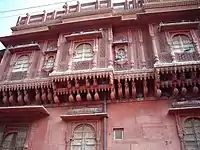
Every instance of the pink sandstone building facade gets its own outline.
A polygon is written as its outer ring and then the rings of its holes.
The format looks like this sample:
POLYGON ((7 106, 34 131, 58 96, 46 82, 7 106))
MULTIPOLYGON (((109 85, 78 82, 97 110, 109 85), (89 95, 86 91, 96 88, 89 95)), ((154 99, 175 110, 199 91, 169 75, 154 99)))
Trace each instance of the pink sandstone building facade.
POLYGON ((0 150, 7 150, 162 150, 200 150, 200 33, 199 29, 200 9, 200 0, 126 0, 117 3, 110 0, 97 0, 89 3, 79 3, 72 5, 64 4, 62 10, 49 12, 45 11, 41 14, 19 17, 16 26, 12 27, 12 35, 0 38, 6 49, 1 51, 0 73, 0 150))

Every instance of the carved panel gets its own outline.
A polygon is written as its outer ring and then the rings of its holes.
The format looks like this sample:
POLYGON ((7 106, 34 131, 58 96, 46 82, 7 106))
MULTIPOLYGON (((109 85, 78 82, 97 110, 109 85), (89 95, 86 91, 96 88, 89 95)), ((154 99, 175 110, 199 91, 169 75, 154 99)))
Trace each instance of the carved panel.
POLYGON ((159 61, 162 63, 171 63, 172 62, 172 58, 171 53, 167 52, 163 52, 159 54, 159 61))
POLYGON ((10 78, 10 80, 21 80, 25 78, 26 78, 27 72, 12 72, 10 78))
POLYGON ((185 61, 197 61, 199 58, 197 53, 195 52, 186 52, 182 53, 175 53, 175 57, 176 61, 182 62, 185 61))
POLYGON ((91 69, 92 67, 92 61, 78 61, 80 62, 75 62, 73 63, 74 67, 74 70, 80 70, 91 69))

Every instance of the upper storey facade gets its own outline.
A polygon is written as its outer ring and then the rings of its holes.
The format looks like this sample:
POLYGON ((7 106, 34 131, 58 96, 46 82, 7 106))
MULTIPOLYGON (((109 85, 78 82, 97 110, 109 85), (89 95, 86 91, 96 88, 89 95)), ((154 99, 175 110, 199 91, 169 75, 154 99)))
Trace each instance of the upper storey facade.
MULTIPOLYGON (((181 1, 177 0, 171 1, 166 0, 160 1, 130 1, 126 0, 119 3, 113 3, 109 0, 97 1, 95 2, 82 4, 78 2, 72 6, 65 4, 62 11, 45 12, 37 15, 27 15, 18 19, 16 26, 11 28, 13 32, 12 36, 1 37, 0 40, 7 47, 2 57, 0 67, 2 72, 0 76, 1 82, 2 98, 4 98, 4 104, 10 104, 15 105, 15 103, 28 104, 34 101, 38 103, 60 102, 68 101, 80 100, 80 97, 84 99, 102 99, 105 91, 107 92, 107 99, 136 98, 158 97, 165 96, 168 89, 170 94, 179 87, 179 91, 187 84, 186 78, 199 77, 199 58, 200 48, 198 26, 199 26, 200 2, 195 0, 187 0, 181 1), (30 96, 34 98, 31 100, 24 99, 30 96), (23 101, 17 98, 23 96, 23 101), (197 75, 192 75, 194 70, 197 75), (179 79, 185 81, 180 83, 179 79), (174 77, 174 73, 178 76, 174 77)), ((195 82, 190 83, 191 86, 196 86, 198 82, 195 78, 195 82)))

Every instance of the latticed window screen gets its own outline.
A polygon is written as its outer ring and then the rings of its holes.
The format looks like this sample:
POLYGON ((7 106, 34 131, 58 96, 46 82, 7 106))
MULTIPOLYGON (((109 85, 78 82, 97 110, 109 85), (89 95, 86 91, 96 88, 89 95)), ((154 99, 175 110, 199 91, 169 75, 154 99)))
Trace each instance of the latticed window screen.
POLYGON ((84 43, 84 44, 79 45, 76 49, 75 58, 74 56, 74 61, 78 61, 91 60, 93 56, 92 50, 92 46, 89 44, 84 43))
POLYGON ((19 57, 15 64, 14 64, 12 72, 20 72, 27 71, 29 66, 29 56, 22 56, 20 57, 19 57))
POLYGON ((52 56, 48 58, 44 65, 44 68, 50 69, 48 68, 53 68, 55 60, 53 56, 52 56))
POLYGON ((26 139, 27 133, 27 128, 28 130, 27 126, 14 127, 10 127, 0 126, 0 150, 23 150, 24 148, 24 144, 26 139), (8 132, 8 133, 4 131, 9 131, 9 128, 16 130, 14 131, 8 132))
POLYGON ((200 119, 194 118, 189 118, 191 119, 187 119, 184 124, 184 140, 185 150, 200 150, 200 119))
POLYGON ((179 35, 174 36, 172 40, 172 45, 173 51, 178 53, 179 52, 190 52, 194 51, 194 46, 193 42, 188 36, 179 34, 179 35))
POLYGON ((93 127, 89 125, 85 124, 79 126, 75 129, 73 137, 71 144, 71 150, 96 150, 96 142, 95 133, 93 127))
POLYGON ((9 134, 5 136, 2 142, 2 145, 1 149, 4 150, 14 150, 16 145, 16 141, 17 133, 9 133, 9 134))

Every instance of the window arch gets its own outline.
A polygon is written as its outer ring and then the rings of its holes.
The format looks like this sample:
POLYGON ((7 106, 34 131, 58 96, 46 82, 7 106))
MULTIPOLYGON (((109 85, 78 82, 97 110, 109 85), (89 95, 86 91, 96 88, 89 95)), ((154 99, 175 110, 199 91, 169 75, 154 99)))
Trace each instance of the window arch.
POLYGON ((92 46, 90 44, 86 43, 82 44, 80 44, 80 45, 76 47, 74 61, 78 61, 91 60, 93 56, 92 50, 92 46))
POLYGON ((172 41, 172 45, 173 51, 178 52, 190 52, 194 51, 194 46, 193 41, 186 35, 182 34, 178 34, 174 36, 173 35, 172 41))
POLYGON ((29 56, 25 55, 20 57, 19 57, 14 65, 12 72, 20 72, 27 71, 29 66, 29 56))
POLYGON ((4 138, 1 144, 1 150, 11 150, 15 149, 16 145, 17 133, 13 132, 8 134, 4 137, 4 138))
POLYGON ((86 124, 81 124, 83 125, 79 125, 74 131, 74 133, 73 138, 71 144, 71 150, 96 150, 96 141, 94 128, 90 125, 86 124))
POLYGON ((45 69, 48 69, 53 68, 55 60, 53 56, 52 56, 48 57, 48 58, 45 63, 44 66, 45 69))
POLYGON ((184 123, 184 138, 185 150, 199 150, 200 148, 200 119, 196 118, 191 118, 187 119, 184 123))

